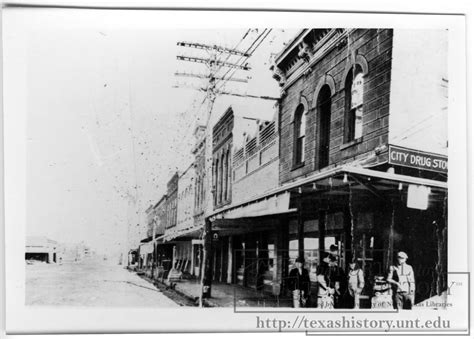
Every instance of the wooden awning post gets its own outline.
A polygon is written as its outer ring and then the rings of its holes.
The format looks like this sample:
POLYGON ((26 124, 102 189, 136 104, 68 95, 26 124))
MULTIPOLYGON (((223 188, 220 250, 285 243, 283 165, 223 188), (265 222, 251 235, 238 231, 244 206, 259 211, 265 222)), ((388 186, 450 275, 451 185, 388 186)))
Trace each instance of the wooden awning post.
POLYGON ((436 292, 439 297, 443 291, 447 289, 447 237, 448 234, 447 229, 447 195, 443 202, 443 213, 442 218, 438 218, 438 222, 434 221, 434 226, 436 227, 437 249, 438 259, 436 265, 436 272, 437 276, 436 281, 436 292))
POLYGON ((298 199, 298 212, 297 216, 298 230, 297 228, 298 236, 298 255, 300 258, 304 258, 304 224, 303 203, 301 195, 298 199))
POLYGON ((389 236, 388 241, 387 252, 385 268, 388 272, 389 267, 393 264, 394 239, 395 218, 396 206, 394 202, 392 200, 391 207, 391 216, 389 228, 389 236))
POLYGON ((319 212, 318 218, 318 222, 319 242, 319 263, 321 263, 326 250, 325 247, 326 226, 326 217, 327 213, 324 209, 319 212))
POLYGON ((344 208, 343 215, 343 222, 344 236, 343 251, 341 255, 343 262, 343 267, 346 268, 347 264, 351 262, 351 261, 355 259, 354 232, 354 222, 350 204, 349 202, 349 208, 344 208))
POLYGON ((234 254, 233 247, 233 236, 229 236, 228 241, 228 255, 227 274, 227 282, 228 284, 232 284, 234 280, 233 277, 234 272, 233 271, 233 266, 234 257, 233 259, 234 254))
POLYGON ((212 273, 212 227, 211 222, 208 218, 205 221, 203 237, 203 259, 202 272, 201 285, 202 289, 201 294, 200 306, 202 306, 202 299, 211 297, 212 273))

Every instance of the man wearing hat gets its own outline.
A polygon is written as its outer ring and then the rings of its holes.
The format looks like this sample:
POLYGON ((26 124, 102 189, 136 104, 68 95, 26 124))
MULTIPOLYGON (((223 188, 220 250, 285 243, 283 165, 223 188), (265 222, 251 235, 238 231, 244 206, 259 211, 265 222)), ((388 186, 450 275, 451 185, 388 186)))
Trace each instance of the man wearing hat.
POLYGON ((397 309, 411 309, 414 304, 415 290, 415 281, 414 272, 412 266, 407 264, 408 255, 405 252, 401 251, 397 253, 397 257, 398 265, 390 266, 389 273, 387 278, 387 282, 391 283, 394 290, 394 303, 397 309))
POLYGON ((298 257, 295 262, 295 268, 292 269, 289 274, 289 288, 292 292, 293 296, 293 306, 296 308, 305 307, 308 300, 310 289, 310 283, 309 272, 303 267, 304 263, 304 259, 302 257, 298 257))

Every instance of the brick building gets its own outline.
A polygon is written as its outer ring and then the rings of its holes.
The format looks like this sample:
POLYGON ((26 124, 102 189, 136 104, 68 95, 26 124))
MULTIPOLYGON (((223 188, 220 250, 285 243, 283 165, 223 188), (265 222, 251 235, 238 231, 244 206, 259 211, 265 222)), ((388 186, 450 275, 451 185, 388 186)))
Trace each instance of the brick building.
MULTIPOLYGON (((158 201, 153 207, 154 211, 154 217, 155 231, 156 237, 154 243, 154 263, 157 269, 159 267, 164 270, 169 270, 171 266, 172 256, 172 245, 170 244, 163 243, 163 238, 165 233, 167 221, 167 196, 165 193, 158 201)), ((154 270, 155 278, 159 270, 154 270)))
POLYGON ((146 237, 141 240, 138 251, 140 257, 139 264, 139 269, 145 270, 150 276, 153 263, 154 243, 155 219, 155 215, 154 206, 150 205, 145 211, 146 215, 146 237))
POLYGON ((214 126, 212 134, 212 142, 213 147, 212 151, 213 157, 212 167, 213 175, 213 193, 214 209, 217 209, 231 203, 231 171, 232 149, 232 140, 234 124, 234 113, 231 107, 229 108, 214 126))
POLYGON ((165 235, 167 230, 172 228, 176 226, 177 222, 177 203, 178 189, 179 173, 176 171, 170 179, 167 184, 167 194, 166 209, 167 213, 166 218, 165 235))
POLYGON ((304 254, 311 272, 333 244, 338 246, 341 267, 346 269, 349 261, 355 258, 364 269, 368 280, 365 292, 369 296, 374 276, 384 274, 393 261, 393 253, 400 249, 410 254, 415 270, 429 272, 418 276, 417 301, 428 298, 445 287, 446 267, 446 250, 446 220, 445 211, 447 199, 446 184, 447 172, 420 165, 394 163, 389 157, 398 150, 399 140, 404 141, 402 152, 407 155, 416 153, 431 161, 435 159, 446 163, 446 131, 435 133, 434 128, 447 128, 442 122, 446 113, 442 90, 443 83, 447 78, 445 55, 439 55, 446 36, 442 31, 427 36, 425 32, 406 32, 387 29, 308 29, 303 31, 276 58, 274 70, 282 88, 280 116, 280 184, 300 183, 292 192, 290 206, 298 209, 297 215, 289 218, 289 258, 304 254), (432 194, 419 199, 427 201, 424 208, 408 206, 413 187, 425 187, 432 194), (433 138, 434 133, 436 144, 420 146, 419 137, 433 138), (428 114, 433 115, 441 124, 423 124, 428 114), (425 82, 407 92, 405 88, 420 79, 425 82), (405 71, 407 67, 417 69, 416 73, 405 71), (411 107, 402 103, 408 100, 412 103, 411 107), (429 63, 424 57, 432 59, 429 63))
POLYGON ((215 211, 223 211, 220 219, 216 218, 212 223, 213 235, 219 240, 214 242, 213 281, 233 283, 252 288, 263 288, 266 276, 273 276, 273 256, 268 254, 256 264, 259 249, 263 248, 268 252, 267 239, 273 236, 269 233, 273 226, 274 219, 253 219, 248 217, 257 217, 259 213, 252 212, 245 208, 238 208, 244 203, 278 186, 278 139, 276 122, 263 119, 275 115, 274 102, 259 100, 250 105, 242 105, 234 104, 228 108, 213 128, 213 174, 215 211))
POLYGON ((158 201, 153 207, 154 212, 154 216, 155 234, 159 236, 163 235, 165 232, 167 209, 166 211, 167 205, 167 196, 165 193, 158 201))
POLYGON ((284 94, 281 100, 280 126, 281 130, 281 141, 280 182, 285 183, 318 170, 364 158, 377 147, 388 143, 388 124, 390 89, 392 45, 392 30, 359 30, 327 29, 325 30, 305 30, 277 58, 275 68, 284 73, 285 81, 279 78, 284 94))
POLYGON ((194 207, 195 173, 194 164, 191 164, 179 177, 177 195, 177 219, 176 226, 167 229, 165 233, 165 241, 171 241, 174 247, 173 256, 173 261, 177 269, 184 273, 193 273, 193 264, 192 241, 191 243, 192 233, 196 230, 194 226, 194 207))
MULTIPOLYGON (((210 216, 213 230, 221 235, 235 232, 235 225, 240 224, 247 234, 256 232, 252 241, 233 240, 234 251, 242 248, 244 273, 238 273, 231 281, 239 283, 240 274, 244 285, 271 292, 276 295, 288 295, 285 279, 297 256, 304 256, 315 288, 316 267, 328 253, 330 245, 337 245, 339 266, 346 270, 349 260, 356 260, 364 270, 367 282, 362 303, 366 308, 375 276, 385 275, 398 250, 407 251, 417 279, 416 303, 446 289, 446 275, 447 137, 446 125, 447 103, 446 31, 411 31, 384 29, 303 29, 276 57, 272 70, 281 87, 277 124, 278 128, 279 158, 278 180, 274 187, 252 197, 251 192, 258 190, 259 185, 242 189, 242 197, 249 191, 247 200, 235 202, 237 180, 232 181, 230 199, 220 199, 223 190, 217 189, 216 209, 210 216), (264 268, 273 265, 271 274, 266 274, 264 268), (256 280, 248 279, 249 272, 256 280)), ((237 178, 251 162, 239 163, 239 154, 236 150, 233 172, 237 178)), ((219 145, 225 145, 225 127, 215 129, 223 135, 219 145)), ((223 183, 217 170, 215 178, 218 187, 223 183)), ((214 274, 226 275, 214 266, 214 274)))
POLYGON ((191 240, 192 245, 193 263, 194 276, 198 277, 201 275, 202 241, 200 237, 205 222, 206 202, 210 199, 209 195, 206 159, 206 127, 198 124, 194 132, 195 140, 195 144, 192 150, 192 154, 194 155, 195 178, 194 195, 194 227, 199 230, 199 234, 191 240))

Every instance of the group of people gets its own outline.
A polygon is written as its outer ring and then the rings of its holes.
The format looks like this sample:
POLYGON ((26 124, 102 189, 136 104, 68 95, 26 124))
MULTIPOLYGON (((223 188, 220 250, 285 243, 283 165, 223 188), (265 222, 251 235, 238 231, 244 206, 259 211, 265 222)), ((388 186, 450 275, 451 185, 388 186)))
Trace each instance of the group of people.
MULTIPOLYGON (((365 285, 365 279, 363 270, 359 267, 355 259, 349 263, 347 274, 339 265, 338 249, 336 245, 331 245, 328 255, 321 261, 316 270, 317 296, 316 307, 323 309, 346 308, 360 308, 360 297, 365 285)), ((414 273, 412 267, 405 262, 409 258, 405 252, 398 252, 397 257, 397 264, 390 266, 388 274, 385 280, 393 290, 393 294, 389 294, 393 298, 393 302, 383 303, 378 303, 377 299, 380 293, 375 293, 372 302, 373 307, 379 307, 388 308, 393 307, 399 309, 411 309, 414 303, 415 287, 414 273)), ((292 292, 293 298, 293 304, 294 308, 307 307, 310 305, 311 284, 308 270, 304 268, 304 258, 298 257, 295 262, 295 267, 290 271, 289 278, 289 287, 292 292)))

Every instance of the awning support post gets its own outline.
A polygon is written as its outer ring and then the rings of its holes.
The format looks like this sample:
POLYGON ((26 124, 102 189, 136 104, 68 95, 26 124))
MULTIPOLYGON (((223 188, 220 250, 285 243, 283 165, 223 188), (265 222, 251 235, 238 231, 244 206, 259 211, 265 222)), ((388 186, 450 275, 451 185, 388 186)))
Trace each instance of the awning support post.
POLYGON ((318 224, 319 238, 319 263, 322 260, 325 252, 325 246, 326 226, 326 215, 327 211, 323 210, 319 212, 318 224))
POLYGON ((344 237, 344 253, 342 253, 343 264, 343 268, 345 268, 346 264, 357 258, 355 258, 355 254, 353 240, 354 242, 353 235, 353 221, 354 223, 353 217, 351 214, 350 208, 345 208, 343 212, 344 237))
POLYGON ((436 292, 438 296, 442 294, 443 291, 447 289, 447 259, 446 257, 447 251, 447 197, 446 195, 443 204, 443 213, 442 218, 439 219, 439 222, 435 222, 437 243, 437 249, 438 259, 436 265, 437 280, 436 283, 436 292))
POLYGON ((228 251, 227 278, 227 282, 228 284, 232 284, 233 282, 233 257, 234 253, 233 248, 233 236, 229 236, 228 241, 228 251))
POLYGON ((298 199, 298 208, 297 221, 298 227, 297 231, 298 237, 298 255, 300 258, 304 258, 304 224, 303 207, 303 203, 301 195, 298 199))
POLYGON ((202 308, 202 299, 211 297, 212 273, 212 228, 211 221, 208 219, 205 220, 203 239, 203 260, 202 271, 201 288, 202 286, 201 295, 200 305, 202 308))
POLYGON ((395 227, 395 225, 396 203, 395 204, 392 200, 391 207, 391 216, 389 228, 389 233, 387 251, 386 259, 385 268, 388 272, 389 267, 393 264, 394 239, 395 227))

